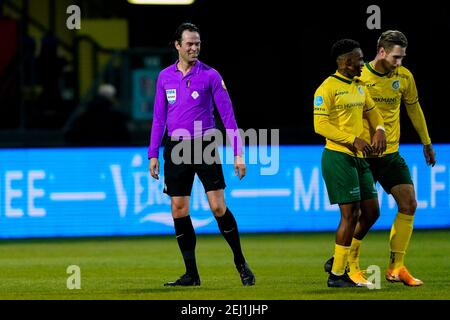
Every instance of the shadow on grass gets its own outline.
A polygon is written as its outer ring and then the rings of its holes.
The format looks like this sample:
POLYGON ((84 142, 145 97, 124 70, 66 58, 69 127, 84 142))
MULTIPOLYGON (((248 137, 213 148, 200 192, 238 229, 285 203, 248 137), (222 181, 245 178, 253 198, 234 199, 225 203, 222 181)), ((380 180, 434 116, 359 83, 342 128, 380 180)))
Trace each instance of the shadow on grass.
POLYGON ((133 289, 120 290, 119 292, 122 293, 135 294, 156 293, 163 293, 184 292, 188 292, 194 290, 197 292, 200 291, 221 291, 225 289, 226 288, 219 288, 215 287, 213 288, 209 287, 193 286, 195 287, 190 286, 184 287, 164 287, 162 284, 161 287, 155 288, 156 287, 151 288, 133 289))
POLYGON ((327 288, 311 290, 302 290, 302 293, 309 294, 315 294, 332 295, 336 295, 337 293, 342 294, 340 293, 344 294, 348 293, 350 294, 357 293, 364 293, 375 292, 386 291, 388 290, 378 289, 373 289, 373 290, 363 287, 354 287, 352 288, 327 288))

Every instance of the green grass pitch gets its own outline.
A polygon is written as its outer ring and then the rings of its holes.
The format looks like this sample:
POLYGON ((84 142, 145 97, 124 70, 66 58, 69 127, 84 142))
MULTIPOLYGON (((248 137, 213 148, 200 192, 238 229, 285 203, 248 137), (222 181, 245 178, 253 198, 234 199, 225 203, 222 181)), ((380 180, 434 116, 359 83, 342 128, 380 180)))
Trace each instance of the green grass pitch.
POLYGON ((209 300, 276 300, 371 299, 384 300, 399 299, 403 300, 420 299, 450 299, 450 230, 415 230, 406 257, 406 263, 412 274, 424 281, 423 287, 411 288, 398 283, 390 283, 383 279, 389 256, 388 231, 371 231, 362 244, 361 266, 378 265, 381 269, 381 289, 352 288, 340 289, 326 287, 327 276, 323 270, 323 263, 331 256, 334 246, 334 233, 247 234, 241 236, 244 253, 256 276, 256 285, 252 287, 243 287, 233 264, 231 251, 221 235, 197 235, 197 260, 202 283, 200 287, 188 288, 171 288, 162 286, 165 281, 174 280, 183 273, 184 268, 175 238, 170 236, 99 238, 0 240, 0 299, 88 299, 209 300), (69 275, 66 271, 69 265, 78 265, 81 271, 81 289, 69 290, 66 285, 69 275))

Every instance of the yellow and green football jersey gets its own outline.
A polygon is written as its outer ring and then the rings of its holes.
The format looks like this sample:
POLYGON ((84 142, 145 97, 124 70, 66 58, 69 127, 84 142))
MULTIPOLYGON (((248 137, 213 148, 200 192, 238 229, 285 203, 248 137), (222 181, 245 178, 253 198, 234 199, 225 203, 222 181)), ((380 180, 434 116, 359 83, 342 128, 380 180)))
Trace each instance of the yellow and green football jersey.
MULTIPOLYGON (((342 152, 354 156, 362 157, 361 151, 356 153, 350 148, 354 141, 355 137, 360 137, 363 131, 363 112, 375 108, 375 104, 371 98, 365 86, 357 79, 349 79, 337 72, 324 81, 315 92, 314 101, 314 123, 316 132, 321 131, 326 138, 325 148, 336 151, 342 152)), ((370 138, 366 141, 370 142, 370 138)))
MULTIPOLYGON (((360 79, 369 91, 372 98, 375 102, 378 110, 382 116, 384 121, 387 146, 385 154, 393 153, 398 151, 400 139, 400 109, 402 100, 406 106, 418 103, 418 94, 413 75, 408 69, 402 66, 398 67, 393 71, 386 74, 382 74, 376 71, 368 61, 363 68, 360 79)), ((366 118, 364 121, 364 132, 362 138, 369 142, 374 133, 370 127, 366 118)))

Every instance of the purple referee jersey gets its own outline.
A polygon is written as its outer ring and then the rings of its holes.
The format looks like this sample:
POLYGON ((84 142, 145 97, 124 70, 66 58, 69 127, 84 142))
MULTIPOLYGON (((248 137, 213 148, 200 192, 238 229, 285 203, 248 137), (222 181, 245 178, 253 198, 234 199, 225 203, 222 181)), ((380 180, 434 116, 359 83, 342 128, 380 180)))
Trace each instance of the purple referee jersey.
POLYGON ((177 62, 160 72, 157 82, 150 142, 148 150, 148 158, 158 157, 161 143, 167 125, 169 138, 176 132, 186 132, 183 138, 191 139, 202 135, 209 129, 215 128, 213 109, 215 104, 226 129, 230 140, 233 146, 234 155, 242 155, 242 142, 237 130, 238 129, 233 110, 232 103, 220 74, 214 69, 197 60, 195 64, 185 76, 177 68, 177 62))

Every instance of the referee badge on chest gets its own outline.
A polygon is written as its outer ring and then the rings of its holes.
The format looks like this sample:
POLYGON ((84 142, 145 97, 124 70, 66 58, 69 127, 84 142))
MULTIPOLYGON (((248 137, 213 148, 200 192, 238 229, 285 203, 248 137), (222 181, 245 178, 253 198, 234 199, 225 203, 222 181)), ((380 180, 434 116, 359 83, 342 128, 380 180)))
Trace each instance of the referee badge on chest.
POLYGON ((199 93, 197 91, 193 91, 191 95, 191 97, 195 100, 199 97, 199 93))
POLYGON ((176 101, 176 89, 166 89, 166 97, 169 104, 174 104, 176 101))

